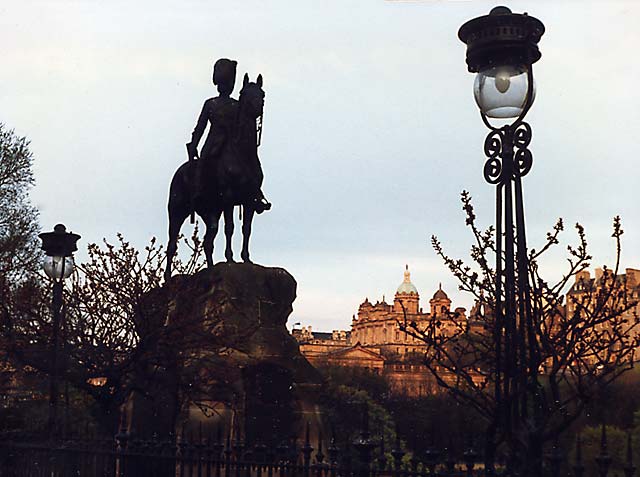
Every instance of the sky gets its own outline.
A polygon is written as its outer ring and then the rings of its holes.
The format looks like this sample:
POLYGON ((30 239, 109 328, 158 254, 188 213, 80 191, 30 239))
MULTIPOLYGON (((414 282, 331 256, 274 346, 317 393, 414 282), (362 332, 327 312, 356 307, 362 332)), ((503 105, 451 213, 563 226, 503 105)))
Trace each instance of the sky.
MULTIPOLYGON (((391 301, 407 263, 424 308, 440 283, 455 305, 470 308, 472 298, 458 291, 456 282, 430 247, 430 235, 437 235, 450 255, 465 258, 471 242, 459 199, 462 189, 471 192, 481 227, 493 224, 495 189, 483 180, 483 142, 487 132, 471 94, 474 76, 465 69, 465 46, 457 38, 458 28, 468 19, 488 13, 495 3, 478 0, 387 1, 379 0, 268 1, 36 1, 4 2, 0 8, 0 121, 31 141, 36 181, 31 196, 45 231, 60 222, 82 236, 77 260, 83 260, 87 243, 114 239, 118 231, 140 248, 154 235, 166 243, 168 186, 174 170, 186 159, 185 149, 204 100, 217 94, 211 82, 212 63, 221 56, 238 60, 238 74, 263 75, 266 95, 263 137, 259 153, 265 174, 264 190, 274 209, 255 218, 250 247, 255 263, 286 268, 297 280, 298 294, 289 323, 300 322, 317 330, 346 329, 363 298, 391 301)), ((620 215, 624 226, 621 267, 640 268, 639 158, 640 64, 632 57, 640 43, 640 2, 619 0, 595 1, 538 0, 506 2, 514 12, 529 12, 547 26, 540 44, 542 58, 534 67, 537 95, 527 119, 533 130, 533 168, 524 180, 528 243, 538 247, 559 216, 566 224, 562 245, 542 262, 543 272, 553 280, 566 268, 566 244, 577 241, 572 225, 579 221, 585 227, 595 266, 612 265, 616 251, 611 236, 612 217, 620 215)), ((215 261, 222 260, 223 234, 216 240, 215 261)), ((182 232, 192 233, 188 222, 182 232)))

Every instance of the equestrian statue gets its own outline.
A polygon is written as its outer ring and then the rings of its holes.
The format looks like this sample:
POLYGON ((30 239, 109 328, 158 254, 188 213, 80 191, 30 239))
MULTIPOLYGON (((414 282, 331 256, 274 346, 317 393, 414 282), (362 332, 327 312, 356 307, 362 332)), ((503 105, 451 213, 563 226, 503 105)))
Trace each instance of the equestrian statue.
POLYGON ((250 263, 249 242, 253 217, 272 207, 262 194, 263 173, 257 153, 261 135, 264 101, 261 74, 253 83, 245 73, 238 101, 231 97, 235 83, 237 62, 227 59, 218 59, 213 68, 213 84, 217 86, 218 96, 205 101, 190 141, 187 145, 188 160, 177 169, 171 181, 168 204, 169 224, 169 241, 167 249, 167 265, 165 271, 165 282, 171 278, 172 260, 176 252, 179 233, 182 225, 189 215, 194 222, 194 212, 201 217, 205 225, 203 245, 208 267, 212 267, 214 242, 221 217, 224 213, 226 244, 225 257, 227 262, 233 263, 232 238, 234 230, 233 213, 235 205, 242 207, 242 225, 243 241, 241 257, 245 263, 250 263), (208 123, 210 127, 205 141, 198 155, 198 145, 208 123))

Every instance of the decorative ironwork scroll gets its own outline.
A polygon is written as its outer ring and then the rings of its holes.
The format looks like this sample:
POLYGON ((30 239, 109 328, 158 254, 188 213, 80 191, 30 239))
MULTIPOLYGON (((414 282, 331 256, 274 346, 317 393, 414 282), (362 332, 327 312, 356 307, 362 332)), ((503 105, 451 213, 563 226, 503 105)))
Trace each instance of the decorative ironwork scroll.
POLYGON ((514 157, 514 175, 518 175, 520 177, 524 177, 531 169, 533 161, 532 154, 528 148, 531 141, 532 133, 530 125, 524 121, 518 124, 513 132, 513 145, 516 149, 514 157))
POLYGON ((514 127, 510 125, 500 129, 492 129, 485 139, 484 146, 484 152, 487 157, 483 171, 485 180, 492 185, 502 184, 517 177, 523 177, 532 169, 533 157, 528 147, 531 141, 532 133, 529 123, 521 122, 514 127))

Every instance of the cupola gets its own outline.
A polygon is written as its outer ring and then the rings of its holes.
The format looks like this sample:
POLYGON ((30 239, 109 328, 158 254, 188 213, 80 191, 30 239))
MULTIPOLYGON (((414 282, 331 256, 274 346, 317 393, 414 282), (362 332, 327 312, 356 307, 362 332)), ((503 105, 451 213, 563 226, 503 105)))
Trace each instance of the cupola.
POLYGON ((394 312, 402 313, 403 311, 407 313, 416 314, 418 313, 419 301, 419 296, 418 291, 414 284, 411 281, 410 273, 407 265, 405 265, 404 280, 397 289, 394 301, 394 312))

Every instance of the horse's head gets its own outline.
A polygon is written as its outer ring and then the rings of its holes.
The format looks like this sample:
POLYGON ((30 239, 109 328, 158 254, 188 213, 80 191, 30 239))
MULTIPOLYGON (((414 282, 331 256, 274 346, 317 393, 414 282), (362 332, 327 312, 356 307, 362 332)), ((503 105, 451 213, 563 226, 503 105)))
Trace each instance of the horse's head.
POLYGON ((265 92, 262 88, 263 81, 261 75, 258 75, 255 83, 249 81, 248 74, 245 74, 239 100, 241 108, 248 115, 255 119, 262 116, 263 112, 265 92))

